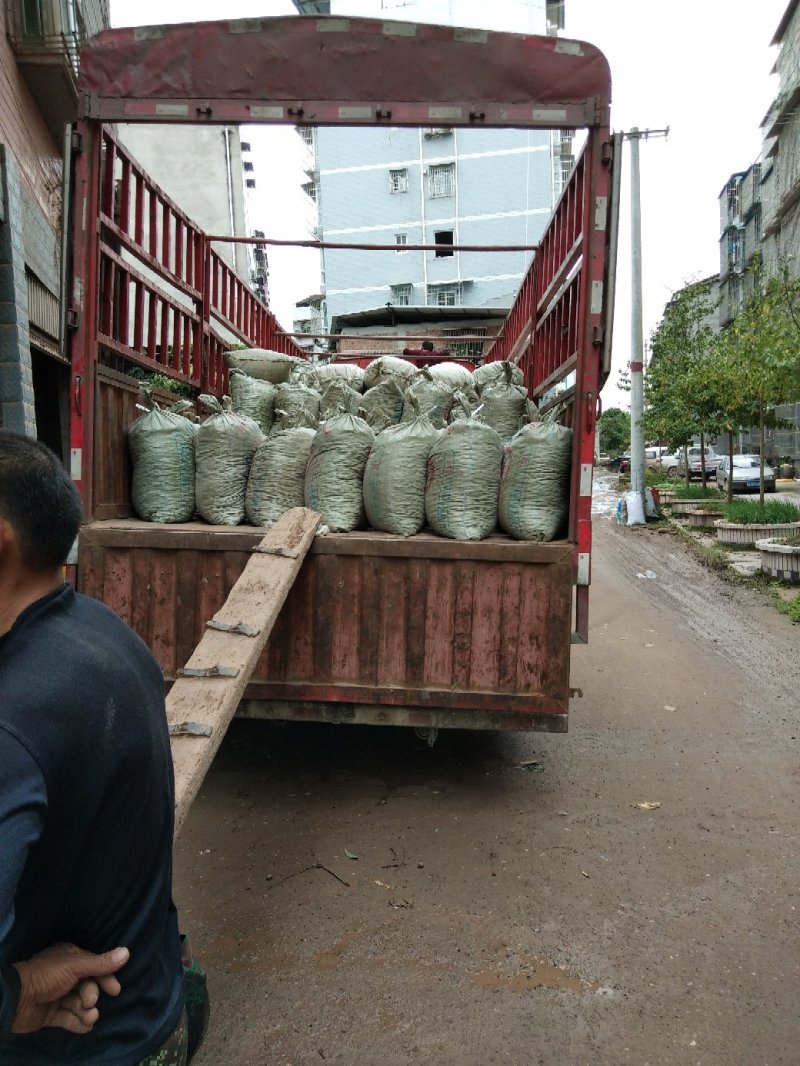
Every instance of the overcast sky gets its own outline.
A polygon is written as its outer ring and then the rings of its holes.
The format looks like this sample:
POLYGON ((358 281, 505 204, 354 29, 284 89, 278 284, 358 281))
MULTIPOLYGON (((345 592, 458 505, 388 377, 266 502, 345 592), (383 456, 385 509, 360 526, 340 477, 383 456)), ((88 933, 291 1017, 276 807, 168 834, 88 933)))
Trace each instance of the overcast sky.
MULTIPOLYGON (((777 78, 769 76, 778 50, 769 46, 788 0, 680 0, 658 3, 641 0, 566 0, 566 34, 599 46, 609 60, 613 80, 612 125, 617 130, 671 127, 669 137, 641 144, 641 162, 645 339, 656 325, 671 294, 688 281, 716 273, 719 268, 719 191, 732 173, 748 168, 760 151, 760 123, 777 89, 777 78)), ((111 0, 112 23, 119 26, 295 12, 291 0, 130 0, 111 0)), ((273 167, 274 153, 258 154, 261 130, 249 138, 253 142, 259 195, 252 203, 252 223, 272 235, 307 237, 301 218, 309 215, 298 187, 299 172, 273 167)), ((604 406, 627 405, 627 398, 615 389, 618 372, 630 359, 630 312, 628 160, 624 159, 623 194, 612 378, 603 393, 604 406)), ((270 251, 272 304, 283 324, 291 328, 294 301, 316 289, 315 253, 282 253, 270 251)), ((286 131, 288 153, 297 139, 286 131)))

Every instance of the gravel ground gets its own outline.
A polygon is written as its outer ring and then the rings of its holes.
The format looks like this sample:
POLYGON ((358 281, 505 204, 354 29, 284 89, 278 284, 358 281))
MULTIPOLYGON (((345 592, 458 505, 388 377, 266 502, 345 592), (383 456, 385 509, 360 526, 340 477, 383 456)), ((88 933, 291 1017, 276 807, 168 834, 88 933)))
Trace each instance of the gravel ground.
POLYGON ((188 820, 176 851, 176 900, 210 973, 214 1007, 212 1030, 196 1064, 396 1066, 424 1062, 433 1066, 635 1064, 795 1065, 798 1061, 798 747, 799 631, 752 593, 702 568, 675 537, 617 527, 604 513, 596 519, 590 645, 573 650, 573 682, 585 695, 573 703, 568 736, 442 734, 432 750, 407 731, 234 722, 188 820))

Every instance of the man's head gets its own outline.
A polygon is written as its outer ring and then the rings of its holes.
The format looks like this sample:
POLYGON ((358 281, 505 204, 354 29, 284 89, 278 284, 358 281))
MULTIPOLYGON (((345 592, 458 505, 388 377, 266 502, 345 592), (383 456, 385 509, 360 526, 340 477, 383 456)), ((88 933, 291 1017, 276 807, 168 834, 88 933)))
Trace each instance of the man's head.
POLYGON ((421 349, 428 352, 432 352, 434 349, 433 343, 429 340, 424 340, 421 345, 421 349))
POLYGON ((12 547, 22 566, 34 574, 45 574, 56 570, 65 563, 80 526, 81 504, 77 490, 58 459, 48 448, 36 441, 10 431, 0 430, 0 554, 8 557, 12 547))

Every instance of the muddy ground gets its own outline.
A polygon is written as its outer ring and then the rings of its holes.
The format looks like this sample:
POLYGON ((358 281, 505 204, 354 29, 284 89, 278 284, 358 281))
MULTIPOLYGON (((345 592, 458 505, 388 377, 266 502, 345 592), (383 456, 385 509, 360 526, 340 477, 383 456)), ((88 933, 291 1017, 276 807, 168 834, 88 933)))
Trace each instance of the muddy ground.
POLYGON ((800 1063, 798 836, 800 630, 749 592, 702 568, 675 537, 622 528, 597 515, 590 645, 573 651, 573 683, 584 691, 573 703, 569 736, 441 734, 433 749, 407 731, 235 721, 194 807, 177 849, 175 890, 182 917, 209 969, 214 1005, 212 1028, 197 1065, 481 1066, 488 1064, 773 1066, 800 1063))

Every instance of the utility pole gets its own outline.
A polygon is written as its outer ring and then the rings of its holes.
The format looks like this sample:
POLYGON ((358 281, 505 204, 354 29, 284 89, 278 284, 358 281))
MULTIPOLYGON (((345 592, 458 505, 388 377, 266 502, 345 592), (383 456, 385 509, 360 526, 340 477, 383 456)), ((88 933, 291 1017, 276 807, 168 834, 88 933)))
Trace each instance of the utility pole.
POLYGON ((631 180, 631 267, 632 281, 631 304, 631 346, 630 369, 631 397, 631 459, 630 468, 631 490, 637 492, 644 502, 645 478, 644 434, 642 423, 644 403, 644 352, 642 294, 642 257, 639 140, 657 136, 668 136, 669 128, 661 130, 640 130, 635 127, 622 136, 630 142, 631 180))

